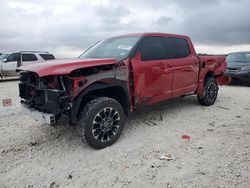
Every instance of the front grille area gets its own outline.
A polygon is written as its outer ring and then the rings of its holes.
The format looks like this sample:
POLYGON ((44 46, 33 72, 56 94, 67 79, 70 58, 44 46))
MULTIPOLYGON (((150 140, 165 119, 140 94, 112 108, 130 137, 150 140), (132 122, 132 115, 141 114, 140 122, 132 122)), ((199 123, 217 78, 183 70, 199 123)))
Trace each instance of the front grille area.
POLYGON ((35 89, 37 89, 39 80, 39 78, 37 74, 32 72, 21 72, 20 75, 19 92, 19 96, 27 102, 31 102, 32 96, 34 96, 35 92, 35 89))
POLYGON ((32 72, 21 72, 20 75, 20 81, 21 83, 25 83, 29 85, 38 86, 39 78, 37 74, 32 72))
POLYGON ((28 86, 24 83, 19 83, 19 95, 22 99, 29 100, 32 98, 32 94, 31 96, 32 91, 32 87, 28 86))
POLYGON ((36 109, 37 110, 41 112, 50 113, 57 115, 63 113, 67 113, 71 106, 71 100, 68 95, 57 87, 57 81, 56 77, 39 78, 39 77, 36 73, 30 72, 20 72, 19 94, 21 98, 21 103, 25 104, 30 108, 36 109), (41 83, 38 82, 42 82, 46 85, 42 85, 48 87, 41 87, 41 83), (55 87, 50 86, 52 85, 55 86, 55 87))

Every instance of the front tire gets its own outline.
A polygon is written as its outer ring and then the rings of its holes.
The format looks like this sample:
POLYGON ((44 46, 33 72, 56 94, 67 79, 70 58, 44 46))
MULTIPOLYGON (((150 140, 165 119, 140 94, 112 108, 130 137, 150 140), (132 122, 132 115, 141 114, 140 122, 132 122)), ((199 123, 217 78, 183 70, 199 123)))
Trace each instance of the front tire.
POLYGON ((218 92, 218 83, 217 85, 216 81, 214 77, 210 77, 206 79, 205 84, 203 91, 203 94, 198 96, 197 95, 198 101, 201 105, 208 106, 213 105, 215 102, 217 98, 218 92))
POLYGON ((120 135, 123 129, 125 121, 125 116, 124 111, 120 103, 115 100, 111 98, 105 97, 97 97, 86 104, 80 112, 80 123, 82 128, 81 135, 87 142, 90 146, 94 148, 99 149, 109 146, 116 142, 120 135))

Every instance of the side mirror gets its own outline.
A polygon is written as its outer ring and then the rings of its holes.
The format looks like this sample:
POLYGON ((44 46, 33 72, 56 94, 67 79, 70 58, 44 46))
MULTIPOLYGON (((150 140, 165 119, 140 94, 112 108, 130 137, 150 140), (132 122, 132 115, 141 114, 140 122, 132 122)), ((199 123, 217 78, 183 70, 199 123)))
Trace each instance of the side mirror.
POLYGON ((6 63, 7 62, 7 58, 5 58, 1 61, 4 62, 6 63))

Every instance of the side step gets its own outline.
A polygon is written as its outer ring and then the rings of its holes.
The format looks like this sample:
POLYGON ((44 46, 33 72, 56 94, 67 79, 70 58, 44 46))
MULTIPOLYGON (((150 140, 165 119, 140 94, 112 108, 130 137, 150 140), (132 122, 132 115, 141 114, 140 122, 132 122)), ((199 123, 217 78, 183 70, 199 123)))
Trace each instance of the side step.
POLYGON ((179 96, 181 97, 184 97, 196 94, 193 92, 183 95, 179 96))

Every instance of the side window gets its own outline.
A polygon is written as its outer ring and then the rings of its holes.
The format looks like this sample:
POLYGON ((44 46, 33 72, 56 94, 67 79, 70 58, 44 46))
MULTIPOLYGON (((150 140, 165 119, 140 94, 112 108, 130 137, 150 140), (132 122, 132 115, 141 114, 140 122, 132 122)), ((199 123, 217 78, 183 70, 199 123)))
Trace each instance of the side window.
POLYGON ((45 60, 51 60, 56 58, 51 54, 38 54, 45 60))
POLYGON ((37 61, 38 60, 36 56, 33 54, 22 54, 22 60, 23 62, 28 61, 37 61))
POLYGON ((7 57, 7 62, 18 61, 20 57, 20 53, 14 53, 10 55, 7 57))
POLYGON ((140 51, 141 53, 141 57, 142 61, 158 60, 162 59, 166 59, 165 49, 164 44, 163 38, 161 37, 148 37, 150 38, 146 38, 142 46, 140 51))
POLYGON ((176 58, 184 58, 190 55, 190 52, 188 44, 186 40, 186 39, 181 38, 177 38, 169 37, 170 38, 165 38, 166 45, 167 47, 167 51, 168 55, 175 59, 176 58))

